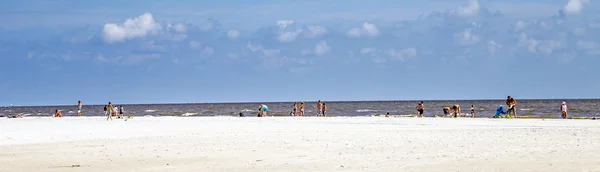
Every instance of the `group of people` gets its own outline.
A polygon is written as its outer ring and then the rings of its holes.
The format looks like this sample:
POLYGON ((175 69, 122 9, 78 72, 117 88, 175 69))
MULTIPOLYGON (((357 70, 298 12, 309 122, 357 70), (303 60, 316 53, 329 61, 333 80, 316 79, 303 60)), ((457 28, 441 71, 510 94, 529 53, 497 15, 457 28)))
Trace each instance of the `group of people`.
MULTIPOLYGON (((294 102, 292 107, 292 111, 290 112, 290 116, 304 116, 305 108, 305 103, 303 102, 300 103, 300 106, 298 110, 297 102, 294 102)), ((327 107, 325 103, 321 102, 321 100, 318 100, 316 107, 317 108, 317 112, 316 116, 326 116, 327 107)))
POLYGON ((110 102, 108 102, 108 105, 104 106, 104 113, 107 117, 107 122, 109 119, 112 120, 112 117, 115 116, 119 119, 124 118, 123 116, 124 114, 124 110, 123 106, 118 106, 120 107, 115 106, 110 102))

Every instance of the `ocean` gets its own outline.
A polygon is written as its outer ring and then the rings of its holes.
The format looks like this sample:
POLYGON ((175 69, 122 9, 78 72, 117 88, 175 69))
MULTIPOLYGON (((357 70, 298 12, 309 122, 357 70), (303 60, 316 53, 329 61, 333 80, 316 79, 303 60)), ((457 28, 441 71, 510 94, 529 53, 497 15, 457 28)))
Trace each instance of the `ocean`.
MULTIPOLYGON (((203 116, 238 116, 240 112, 247 116, 253 117, 257 116, 259 104, 265 104, 269 107, 268 116, 289 116, 292 109, 293 102, 267 102, 259 103, 210 103, 188 104, 123 104, 125 115, 136 116, 180 116, 184 117, 203 116)), ((517 115, 544 118, 560 118, 560 106, 563 101, 567 102, 569 109, 569 116, 586 117, 600 117, 600 99, 543 100, 517 100, 517 115)), ((392 115, 412 115, 416 114, 415 107, 419 101, 334 101, 330 102, 324 101, 328 107, 327 112, 328 116, 363 116, 382 115, 389 112, 392 115)), ((435 101, 424 101, 425 109, 424 115, 428 117, 434 116, 437 114, 443 114, 442 110, 445 106, 460 105, 462 113, 468 113, 471 105, 475 105, 475 117, 492 117, 498 105, 505 105, 505 100, 437 100, 435 101)), ((32 106, 10 107, 0 107, 0 116, 20 114, 26 117, 39 116, 52 116, 56 109, 61 110, 64 116, 77 116, 77 109, 75 105, 69 106, 32 106)), ((104 115, 103 109, 104 105, 84 105, 82 109, 84 116, 100 116, 104 115)), ((305 102, 305 116, 315 116, 316 112, 316 102, 305 102)), ((121 106, 117 102, 113 102, 117 106, 121 106)))

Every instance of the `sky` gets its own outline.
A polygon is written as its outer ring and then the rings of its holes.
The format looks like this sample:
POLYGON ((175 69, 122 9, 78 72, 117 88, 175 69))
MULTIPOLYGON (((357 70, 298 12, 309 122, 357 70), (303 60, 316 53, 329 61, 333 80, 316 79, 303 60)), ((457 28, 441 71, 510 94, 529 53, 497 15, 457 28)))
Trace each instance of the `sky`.
POLYGON ((0 5, 0 105, 71 105, 80 100, 85 104, 103 104, 110 101, 120 104, 305 101, 424 100, 502 99, 509 95, 518 99, 600 98, 600 57, 600 5, 590 0, 533 0, 527 1, 505 0, 308 0, 262 0, 248 1, 232 0, 210 1, 181 0, 177 1, 139 0, 118 1, 114 0, 68 0, 54 1, 32 0, 3 0, 0 5))

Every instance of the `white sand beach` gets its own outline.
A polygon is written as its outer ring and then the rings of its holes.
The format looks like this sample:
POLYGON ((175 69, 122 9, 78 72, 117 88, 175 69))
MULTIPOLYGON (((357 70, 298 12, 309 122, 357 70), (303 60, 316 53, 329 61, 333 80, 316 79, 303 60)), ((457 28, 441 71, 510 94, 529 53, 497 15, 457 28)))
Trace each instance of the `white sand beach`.
POLYGON ((256 118, 218 117, 136 117, 128 121, 121 120, 107 121, 100 117, 68 117, 60 119, 31 117, 19 119, 0 119, 0 172, 44 172, 48 171, 65 172, 75 171, 90 172, 116 171, 120 172, 171 171, 180 172, 199 171, 247 172, 262 171, 379 171, 383 172, 398 171, 566 171, 600 171, 600 120, 524 119, 476 119, 355 117, 307 118, 279 117, 256 118))

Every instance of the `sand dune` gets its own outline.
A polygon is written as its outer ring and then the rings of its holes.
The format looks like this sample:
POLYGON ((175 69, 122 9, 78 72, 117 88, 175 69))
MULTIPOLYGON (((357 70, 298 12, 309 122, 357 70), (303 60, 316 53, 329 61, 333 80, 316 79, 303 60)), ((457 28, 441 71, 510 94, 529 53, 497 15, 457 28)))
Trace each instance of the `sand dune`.
POLYGON ((294 118, 290 117, 249 118, 217 117, 138 117, 128 121, 119 120, 107 121, 100 117, 57 118, 0 119, 0 172, 37 171, 83 171, 87 172, 104 171, 228 171, 383 171, 569 171, 600 171, 600 121, 590 120, 497 119, 395 118, 371 117, 294 118))

